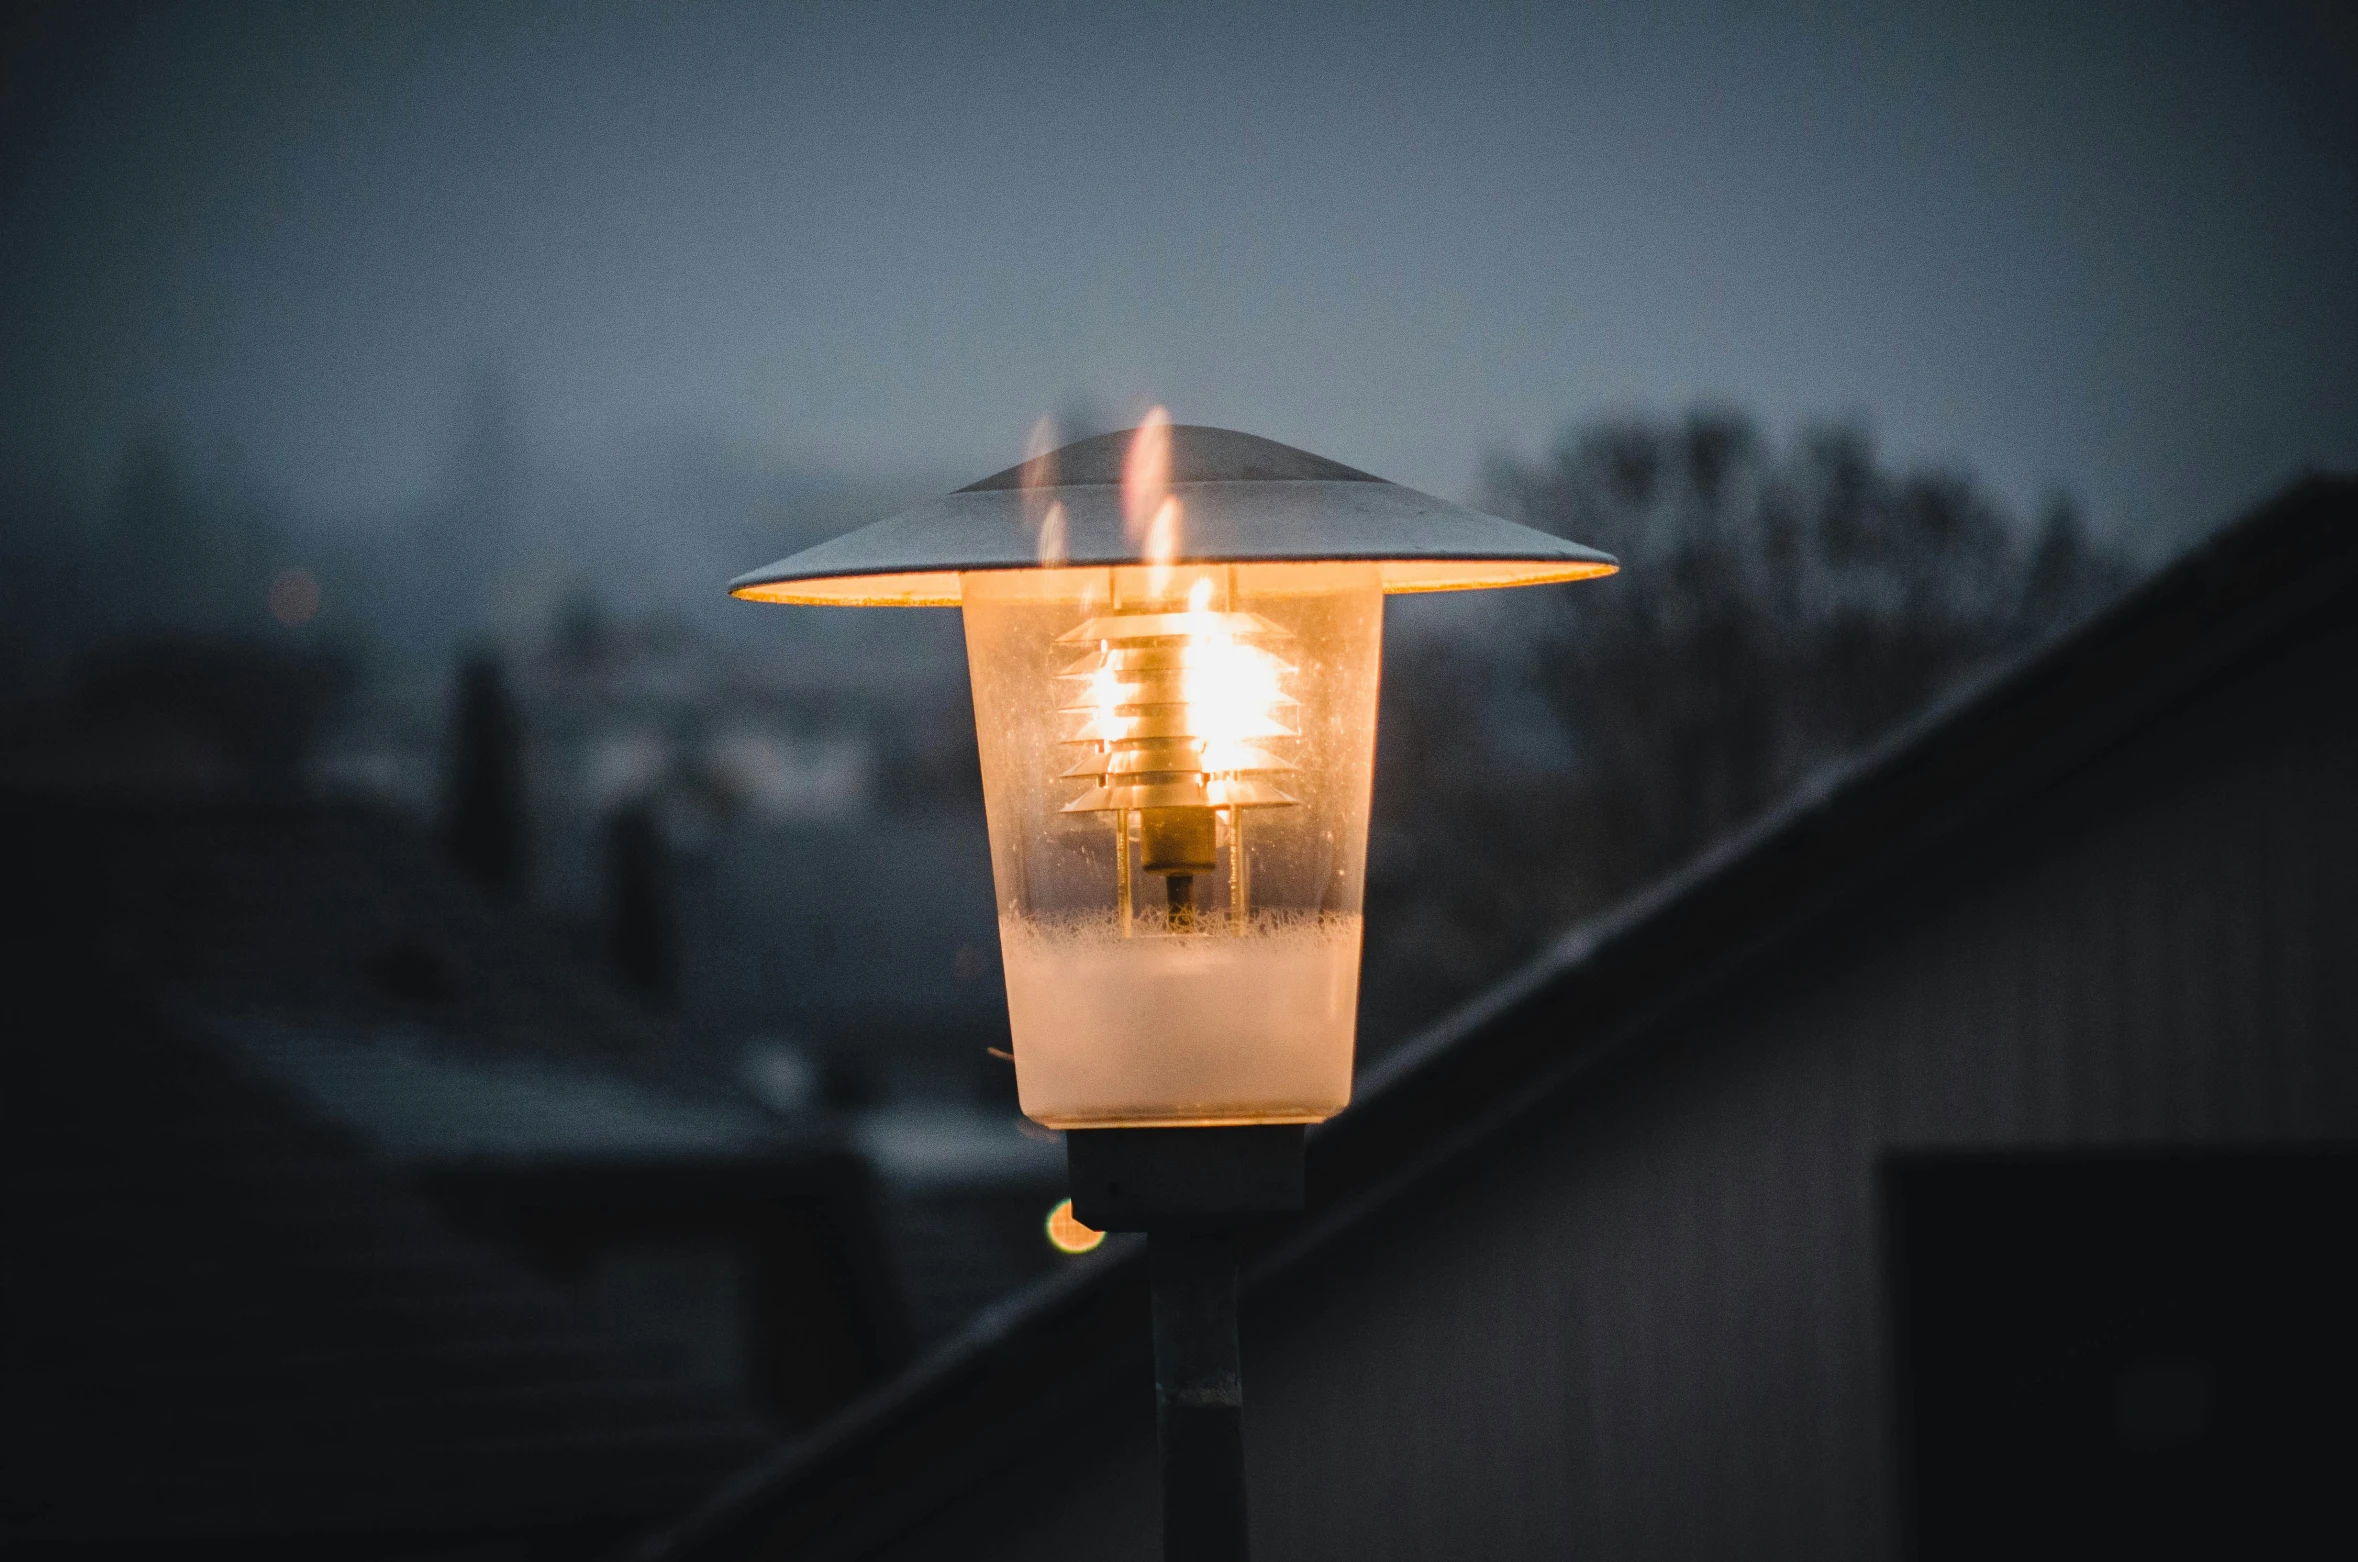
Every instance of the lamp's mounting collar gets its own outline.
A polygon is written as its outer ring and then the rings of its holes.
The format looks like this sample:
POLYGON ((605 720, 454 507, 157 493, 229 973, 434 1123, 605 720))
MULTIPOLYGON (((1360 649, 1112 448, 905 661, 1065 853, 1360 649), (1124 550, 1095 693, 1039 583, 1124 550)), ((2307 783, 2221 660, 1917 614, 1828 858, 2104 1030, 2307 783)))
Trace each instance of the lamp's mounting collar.
POLYGON ((731 594, 757 601, 951 607, 961 601, 960 575, 980 571, 1208 563, 1367 562, 1378 565, 1387 592, 1469 589, 1571 580, 1612 573, 1618 564, 1603 552, 1386 481, 1305 451, 1247 434, 1197 426, 1167 426, 1167 496, 1177 504, 1167 528, 1134 526, 1125 508, 1124 477, 1136 430, 1084 439, 731 581, 731 594))

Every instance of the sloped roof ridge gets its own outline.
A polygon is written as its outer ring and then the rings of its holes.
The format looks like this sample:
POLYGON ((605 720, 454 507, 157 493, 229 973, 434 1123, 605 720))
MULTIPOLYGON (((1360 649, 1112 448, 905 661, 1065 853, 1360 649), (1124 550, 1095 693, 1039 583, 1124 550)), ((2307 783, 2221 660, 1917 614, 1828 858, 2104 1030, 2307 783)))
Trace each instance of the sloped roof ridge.
POLYGON ((2103 619, 2110 605, 2096 607, 2051 631, 2016 655, 1973 674, 1857 752, 1832 758, 1805 772, 1789 794, 1676 867, 1610 906, 1569 926, 1537 954, 1414 1035, 1358 1075, 1359 1096, 1402 1088, 1419 1069, 1565 974, 1608 953, 1611 948, 1776 839, 1839 806, 1847 791, 1872 779, 1901 756, 1977 706, 1996 696, 2025 670, 2059 651, 2103 619))
MULTIPOLYGON (((2111 603, 1956 690, 1853 758, 1820 769, 1781 805, 1611 911, 1572 927, 1546 951, 1364 1072, 1351 1109, 1312 1132, 1309 1215, 1249 1258, 1248 1289, 1264 1285, 1629 1047, 1659 1016, 1724 980, 1860 887, 1980 817, 2104 751, 2358 584, 2358 476, 2311 474, 2193 545, 2111 603), (1586 985, 1647 988, 1618 994, 1619 1011, 1589 1011, 1585 1040, 1487 1060, 1480 1052, 1586 985), (1792 860, 1816 850, 1817 893, 1793 895, 1792 860), (1647 971, 1661 957, 1638 947, 1667 941, 1681 945, 1674 975, 1647 971), (1762 876, 1775 879, 1780 905, 1746 908, 1762 876), (1866 841, 1848 838, 1867 811, 1882 815, 1866 841)), ((635 1562, 732 1557, 791 1543, 804 1558, 856 1555, 911 1525, 1012 1451, 1028 1431, 1144 1357, 1144 1242, 1132 1240, 1009 1298, 899 1376, 748 1472, 695 1514, 633 1548, 635 1562), (1041 1352, 1029 1373, 993 1367, 997 1356, 1030 1345, 1041 1352), (1011 1379, 1005 1413, 990 1421, 974 1398, 1011 1379), (937 1423, 892 1447, 896 1424, 931 1414, 937 1423)))

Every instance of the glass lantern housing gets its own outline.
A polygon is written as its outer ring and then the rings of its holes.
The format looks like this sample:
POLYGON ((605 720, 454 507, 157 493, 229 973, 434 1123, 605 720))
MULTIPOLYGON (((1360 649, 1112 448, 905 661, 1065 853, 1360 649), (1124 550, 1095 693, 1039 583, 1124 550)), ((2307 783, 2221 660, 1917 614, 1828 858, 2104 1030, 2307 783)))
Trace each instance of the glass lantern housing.
POLYGON ((1151 421, 1140 429, 1083 441, 731 583, 734 594, 758 600, 961 607, 971 676, 1019 1095, 1025 1114, 1054 1129, 1317 1122, 1350 1099, 1384 594, 1580 579, 1613 571, 1609 556, 1252 436, 1151 421))
POLYGON ((979 573, 966 580, 963 604, 1021 1104, 1028 1116, 1054 1127, 1320 1121, 1349 1101, 1382 618, 1381 576, 1372 562, 1246 564, 979 573))

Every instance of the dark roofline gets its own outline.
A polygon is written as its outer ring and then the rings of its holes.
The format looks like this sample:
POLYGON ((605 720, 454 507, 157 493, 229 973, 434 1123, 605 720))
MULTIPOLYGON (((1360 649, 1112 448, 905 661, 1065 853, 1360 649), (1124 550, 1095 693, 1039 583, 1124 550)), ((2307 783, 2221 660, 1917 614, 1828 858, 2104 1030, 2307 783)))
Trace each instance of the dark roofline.
MULTIPOLYGON (((2358 586, 2358 478, 2311 476, 2198 546, 2094 618, 1946 702, 1624 908, 1571 932, 1551 951, 1366 1073, 1352 1108, 1311 1135, 1308 1213, 1257 1244, 1247 1281, 1257 1289, 1634 1046, 1656 1020, 1721 984, 1861 890, 1895 875, 1935 845, 2086 763, 2295 635, 2358 586)), ((1142 1243, 1116 1239, 1091 1260, 990 1310, 958 1338, 834 1420, 745 1475, 701 1510, 633 1551, 642 1562, 739 1557, 757 1548, 813 1558, 859 1555, 916 1524, 1120 1380, 1144 1381, 1147 1305, 1142 1243)))

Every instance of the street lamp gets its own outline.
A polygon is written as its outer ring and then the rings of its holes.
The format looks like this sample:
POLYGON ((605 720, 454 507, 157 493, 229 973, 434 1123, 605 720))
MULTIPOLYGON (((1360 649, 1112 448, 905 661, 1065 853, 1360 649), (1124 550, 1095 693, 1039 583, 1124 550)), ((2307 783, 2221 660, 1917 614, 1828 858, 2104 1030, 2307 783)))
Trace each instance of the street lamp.
POLYGON ((1301 1208, 1303 1128, 1343 1109, 1350 1089, 1384 595, 1587 579, 1616 569, 1610 556, 1246 433, 1173 425, 1158 411, 1136 430, 1084 439, 731 582, 734 596, 771 602, 960 607, 964 616, 1019 1096, 1025 1115, 1066 1135, 1074 1217, 1089 1228, 1148 1232, 1168 1562, 1246 1556, 1234 1230, 1244 1221, 1301 1208))

